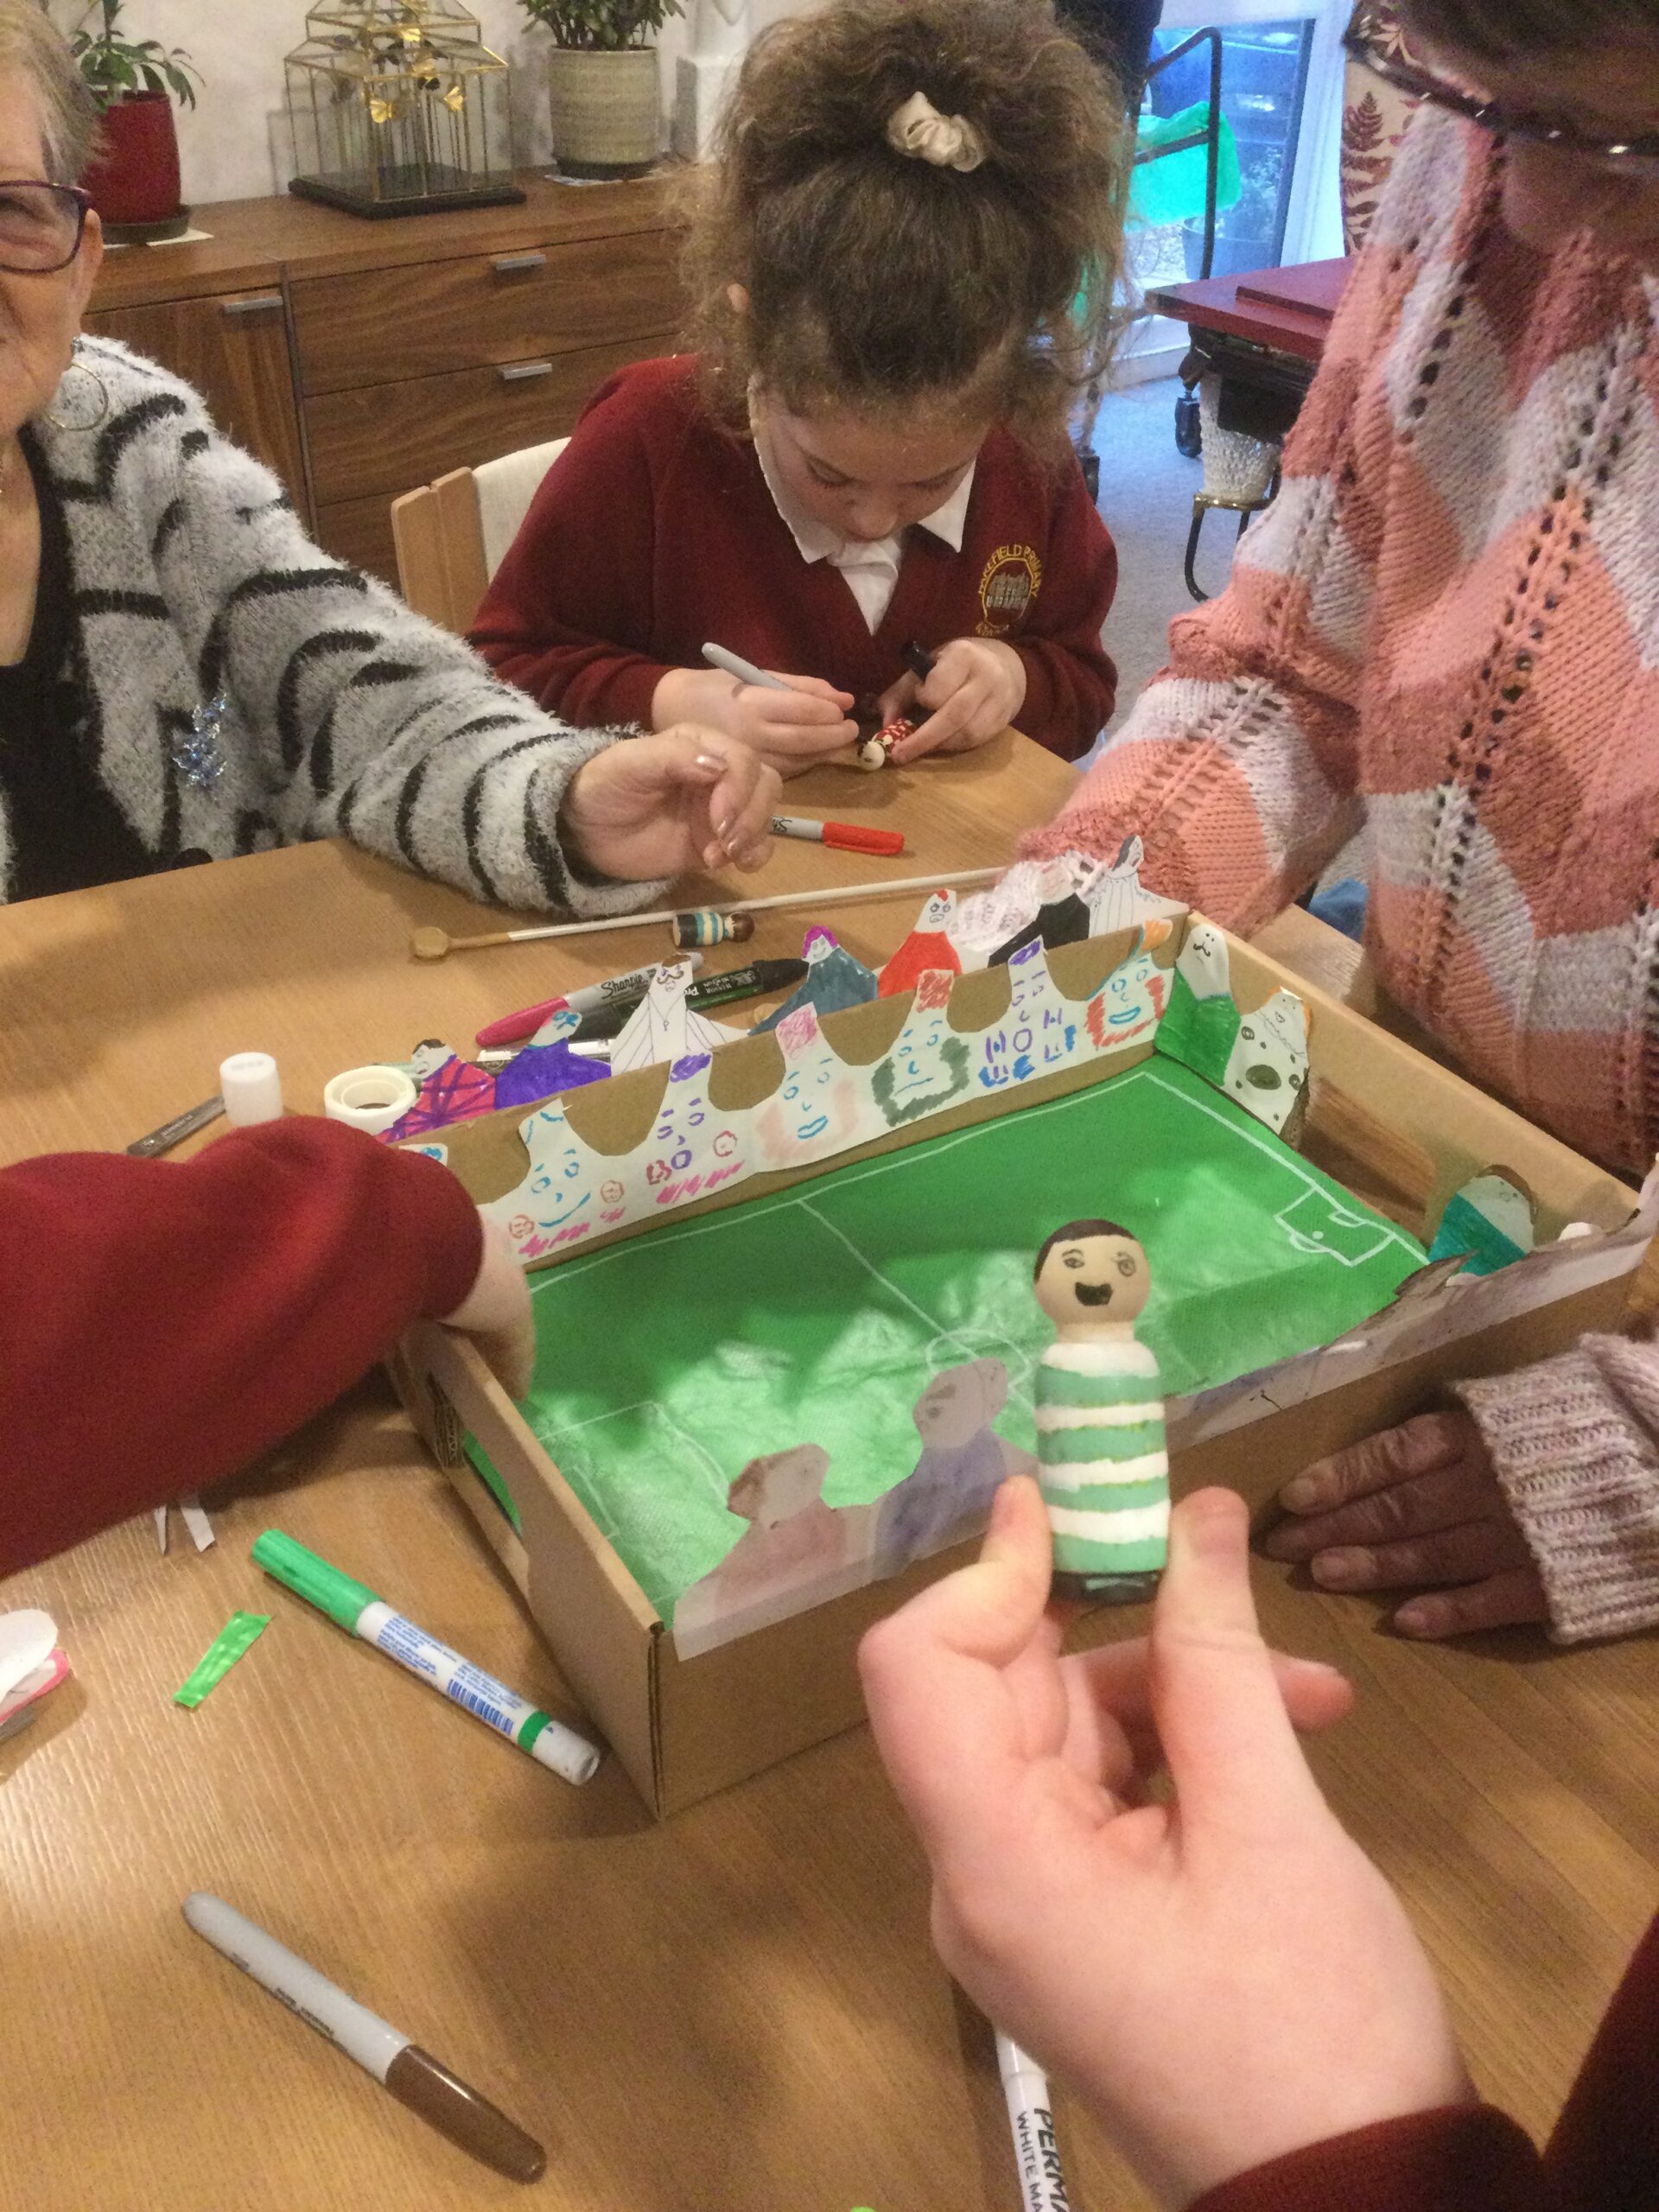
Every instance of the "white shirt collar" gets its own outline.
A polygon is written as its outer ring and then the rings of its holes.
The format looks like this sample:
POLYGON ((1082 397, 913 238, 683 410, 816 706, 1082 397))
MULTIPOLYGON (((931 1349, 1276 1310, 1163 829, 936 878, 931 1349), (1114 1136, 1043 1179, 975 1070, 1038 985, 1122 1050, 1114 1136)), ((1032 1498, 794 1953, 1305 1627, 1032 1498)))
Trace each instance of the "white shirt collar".
MULTIPOLYGON (((762 475, 777 511, 791 533, 804 560, 810 564, 823 560, 840 569, 888 561, 896 567, 903 532, 880 541, 868 542, 849 539, 810 515, 790 499, 772 463, 763 425, 751 418, 754 445, 762 475)), ((917 524, 945 543, 954 551, 961 551, 977 462, 971 463, 952 493, 917 524)))

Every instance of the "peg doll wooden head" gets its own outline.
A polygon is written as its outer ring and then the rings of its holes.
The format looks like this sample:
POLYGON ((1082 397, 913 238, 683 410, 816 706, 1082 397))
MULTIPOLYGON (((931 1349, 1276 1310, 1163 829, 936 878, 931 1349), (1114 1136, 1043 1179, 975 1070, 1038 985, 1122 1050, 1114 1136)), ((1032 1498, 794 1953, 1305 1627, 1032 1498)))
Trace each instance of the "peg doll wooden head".
POLYGON ((1039 1249, 1033 1270, 1034 1296, 1064 1341, 1107 1334, 1117 1336, 1130 1329, 1145 1307, 1150 1287, 1149 1268, 1144 1249, 1126 1228, 1102 1218, 1075 1221, 1052 1234, 1039 1249))

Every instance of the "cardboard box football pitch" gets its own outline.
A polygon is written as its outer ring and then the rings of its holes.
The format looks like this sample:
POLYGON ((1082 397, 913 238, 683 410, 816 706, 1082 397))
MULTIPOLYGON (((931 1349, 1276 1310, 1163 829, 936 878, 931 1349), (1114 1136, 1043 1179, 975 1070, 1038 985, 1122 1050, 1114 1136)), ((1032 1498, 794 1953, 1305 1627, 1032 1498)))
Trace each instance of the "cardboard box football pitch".
MULTIPOLYGON (((1617 1329, 1634 1314, 1640 1266, 1659 1216, 1659 1190, 1645 1198, 1484 1094, 1237 940, 1224 939, 1232 998, 1246 1018, 1285 991, 1306 1009, 1307 1079, 1297 1114, 1296 1156, 1359 1204, 1351 1217, 1326 1206, 1320 1218, 1397 1224, 1425 1243, 1454 1191, 1496 1166, 1532 1198, 1539 1245, 1531 1256, 1480 1278, 1412 1262, 1395 1297, 1331 1341, 1170 1399, 1168 1440, 1174 1493, 1218 1480, 1259 1502, 1306 1461, 1432 1405, 1453 1379, 1503 1372, 1568 1347, 1586 1328, 1617 1329)), ((555 1459, 466 1340, 429 1327, 407 1339, 394 1368, 406 1406, 524 1599, 577 1697, 656 1815, 666 1816, 860 1721, 855 1653, 861 1631, 921 1586, 972 1556, 977 1539, 954 1542, 884 1577, 872 1566, 816 1604, 687 1652, 555 1459)), ((552 1105, 593 1154, 619 1163, 618 1204, 529 1263, 559 1267, 673 1229, 639 1213, 667 1198, 673 1224, 771 1202, 786 1192, 944 1136, 1006 1123, 1006 1135, 1052 1145, 1065 1116, 1041 1111, 1152 1062, 1146 1035, 1122 1045, 1096 1022, 1095 1047, 1046 1073, 1029 1026, 1011 1034, 1024 993, 1073 1007, 1067 1040, 1132 959, 1156 964, 1153 999, 1165 1009, 1177 961, 1201 922, 1185 915, 1153 950, 1133 928, 954 978, 938 1020, 973 1044, 982 1078, 955 1103, 853 1145, 750 1171, 631 1182, 622 1163, 646 1159, 671 1084, 691 1062, 611 1077, 552 1105)), ((868 1071, 892 1060, 918 1018, 909 993, 826 1014, 807 1040, 760 1035, 718 1047, 703 1090, 715 1108, 758 1117, 815 1065, 868 1071)), ((529 1188, 524 1109, 444 1130, 448 1160, 481 1204, 529 1188)), ((1079 1212, 1111 1212, 1109 1161, 1078 1160, 1079 1212)), ((614 1319, 617 1329, 652 1329, 650 1241, 634 1254, 642 1294, 614 1319)), ((1030 1252, 1055 1224, 1031 1222, 1030 1252)))

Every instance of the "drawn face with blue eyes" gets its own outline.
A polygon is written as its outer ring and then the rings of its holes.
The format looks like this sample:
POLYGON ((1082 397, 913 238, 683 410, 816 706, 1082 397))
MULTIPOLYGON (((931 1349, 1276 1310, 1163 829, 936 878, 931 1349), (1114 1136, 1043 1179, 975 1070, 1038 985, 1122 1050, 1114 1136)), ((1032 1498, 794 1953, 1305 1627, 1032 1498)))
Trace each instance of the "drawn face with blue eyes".
POLYGON ((1109 1051, 1151 1034, 1162 1007, 1165 983, 1149 953, 1136 952, 1113 971, 1087 1006, 1087 1028, 1096 1045, 1109 1051))
POLYGON ((534 1116, 526 1141, 533 1166, 518 1208, 507 1225, 516 1246, 533 1238, 561 1242, 586 1232, 590 1224, 598 1182, 598 1163, 594 1154, 570 1131, 561 1112, 545 1112, 534 1116))
POLYGON ((798 1025, 800 1017, 791 1017, 776 1032, 785 1052, 784 1077, 776 1092, 755 1109, 753 1123, 762 1166, 774 1168, 828 1155, 853 1141, 860 1112, 854 1073, 817 1036, 816 1021, 798 1025))
POLYGON ((968 1090, 971 1080, 968 1042, 950 1028, 947 1010, 949 976, 935 973, 922 977, 912 1012, 892 1049, 872 1071, 872 1095, 886 1124, 892 1128, 943 1109, 968 1090))

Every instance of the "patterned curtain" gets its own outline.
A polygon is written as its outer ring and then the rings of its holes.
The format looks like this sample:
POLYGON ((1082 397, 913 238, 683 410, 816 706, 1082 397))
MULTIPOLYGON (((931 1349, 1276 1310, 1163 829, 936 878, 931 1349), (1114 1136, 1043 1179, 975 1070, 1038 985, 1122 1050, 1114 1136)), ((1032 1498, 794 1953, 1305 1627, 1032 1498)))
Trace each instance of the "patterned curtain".
MULTIPOLYGON (((1357 252, 1369 232, 1382 188, 1416 101, 1384 82, 1363 65, 1351 59, 1347 61, 1341 149, 1341 185, 1346 251, 1357 252)), ((1389 35, 1403 44, 1403 35, 1391 30, 1389 35)), ((1392 10, 1385 8, 1378 12, 1391 19, 1392 10)))

